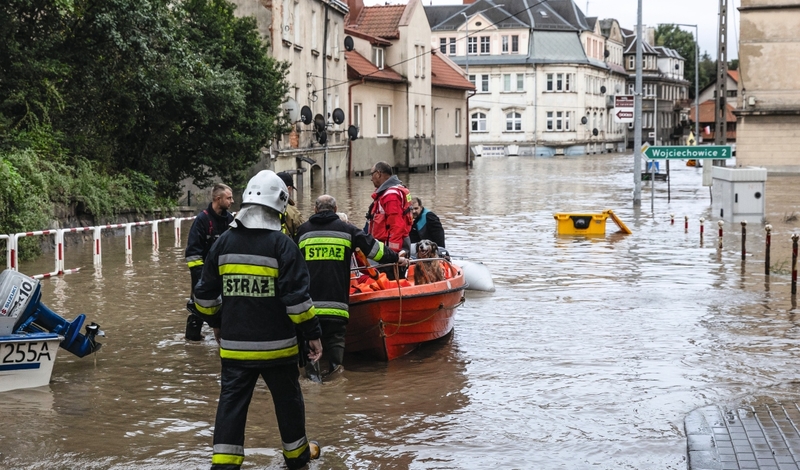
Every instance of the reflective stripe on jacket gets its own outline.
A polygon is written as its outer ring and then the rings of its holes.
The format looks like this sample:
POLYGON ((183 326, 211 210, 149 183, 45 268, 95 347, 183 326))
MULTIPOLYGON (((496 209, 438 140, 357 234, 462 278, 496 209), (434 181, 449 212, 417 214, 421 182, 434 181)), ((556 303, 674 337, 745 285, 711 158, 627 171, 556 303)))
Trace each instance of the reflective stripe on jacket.
POLYGON ((375 238, 349 223, 343 222, 333 211, 326 211, 312 215, 298 230, 298 242, 311 277, 311 296, 314 300, 317 315, 345 320, 349 319, 349 292, 351 257, 354 249, 358 248, 371 259, 381 263, 395 263, 398 259, 397 254, 375 238))
POLYGON ((321 334, 313 303, 309 294, 309 274, 298 248, 291 239, 278 231, 249 229, 241 227, 230 230, 222 235, 207 256, 202 277, 195 290, 195 305, 209 325, 221 328, 220 355, 223 361, 235 361, 259 366, 296 361, 299 350, 295 327, 299 328, 306 339, 318 339, 321 334))

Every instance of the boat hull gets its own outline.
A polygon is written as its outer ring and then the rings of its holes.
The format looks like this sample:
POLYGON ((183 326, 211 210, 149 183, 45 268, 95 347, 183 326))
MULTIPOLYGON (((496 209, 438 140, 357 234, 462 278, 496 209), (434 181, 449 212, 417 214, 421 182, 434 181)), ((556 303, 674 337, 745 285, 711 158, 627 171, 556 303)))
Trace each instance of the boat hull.
POLYGON ((435 283, 350 295, 350 315, 346 339, 346 351, 367 354, 383 361, 389 361, 409 353, 422 343, 443 337, 452 331, 457 308, 464 302, 463 292, 466 286, 462 269, 457 269, 457 273, 453 278, 435 283))
POLYGON ((5 336, 0 336, 0 392, 12 390, 40 387, 49 384, 61 337, 52 333, 33 333, 29 334, 16 334, 5 336))

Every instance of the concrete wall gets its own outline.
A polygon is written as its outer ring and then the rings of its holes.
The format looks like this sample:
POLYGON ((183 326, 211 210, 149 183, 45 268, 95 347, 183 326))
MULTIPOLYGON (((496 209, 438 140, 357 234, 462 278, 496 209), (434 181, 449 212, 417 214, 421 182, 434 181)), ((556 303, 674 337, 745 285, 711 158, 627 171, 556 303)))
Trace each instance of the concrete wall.
POLYGON ((800 173, 800 115, 752 115, 739 117, 737 125, 737 166, 766 166, 770 172, 783 172, 800 173))

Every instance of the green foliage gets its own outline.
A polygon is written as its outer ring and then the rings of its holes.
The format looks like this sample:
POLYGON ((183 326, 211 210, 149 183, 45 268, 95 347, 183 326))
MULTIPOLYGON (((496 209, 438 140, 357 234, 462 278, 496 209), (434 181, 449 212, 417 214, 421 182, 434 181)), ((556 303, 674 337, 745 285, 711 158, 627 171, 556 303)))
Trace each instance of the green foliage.
POLYGON ((33 149, 39 156, 57 154, 79 180, 75 184, 91 210, 106 214, 114 208, 99 195, 107 188, 132 184, 145 190, 126 197, 135 208, 154 203, 159 197, 177 196, 179 181, 190 176, 201 186, 215 178, 234 184, 243 182, 242 172, 259 159, 259 149, 269 143, 287 125, 278 118, 288 87, 285 77, 288 66, 270 57, 255 28, 254 18, 235 18, 232 5, 225 0, 57 0, 7 0, 0 3, 0 97, 0 151, 33 149), (80 182, 93 174, 95 185, 80 182))
MULTIPOLYGON (((656 44, 676 50, 685 60, 684 65, 684 78, 692 84, 694 84, 695 78, 695 58, 697 51, 696 43, 692 33, 688 31, 682 30, 679 26, 668 24, 662 24, 655 30, 655 40, 656 44)), ((693 100, 695 92, 693 86, 689 88, 689 95, 693 100)), ((703 88, 701 79, 699 89, 703 88)))

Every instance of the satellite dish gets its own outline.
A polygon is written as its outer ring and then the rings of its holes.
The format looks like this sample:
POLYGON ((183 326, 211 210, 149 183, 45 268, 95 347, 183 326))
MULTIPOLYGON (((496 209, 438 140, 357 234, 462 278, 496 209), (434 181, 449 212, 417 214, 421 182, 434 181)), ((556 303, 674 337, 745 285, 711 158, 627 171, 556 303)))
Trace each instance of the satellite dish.
POLYGON ((292 123, 296 122, 300 116, 299 107, 297 101, 290 97, 287 101, 282 104, 284 112, 288 118, 292 123))
POLYGON ((354 125, 350 125, 347 132, 350 140, 356 140, 358 136, 358 132, 359 128, 354 125))
POLYGON ((605 86, 601 86, 600 89, 601 93, 606 93, 606 89, 607 90, 605 86))
POLYGON ((595 127, 592 131, 592 134, 593 136, 597 136, 599 133, 598 129, 596 128, 595 127))
POLYGON ((335 108, 333 111, 332 116, 333 122, 338 125, 344 122, 345 116, 343 110, 339 108, 335 108))
POLYGON ((586 116, 582 116, 581 119, 581 124, 587 124, 588 120, 586 116))
POLYGON ((604 57, 609 57, 610 53, 611 52, 607 49, 605 49, 604 52, 604 57))
POLYGON ((345 50, 348 51, 352 51, 354 48, 354 42, 351 36, 350 37, 349 35, 344 38, 344 42, 345 50))
POLYGON ((677 70, 681 67, 680 66, 679 64, 675 64, 675 70, 677 70))
POLYGON ((300 111, 300 119, 303 124, 310 124, 312 121, 312 112, 309 106, 303 106, 300 111))

